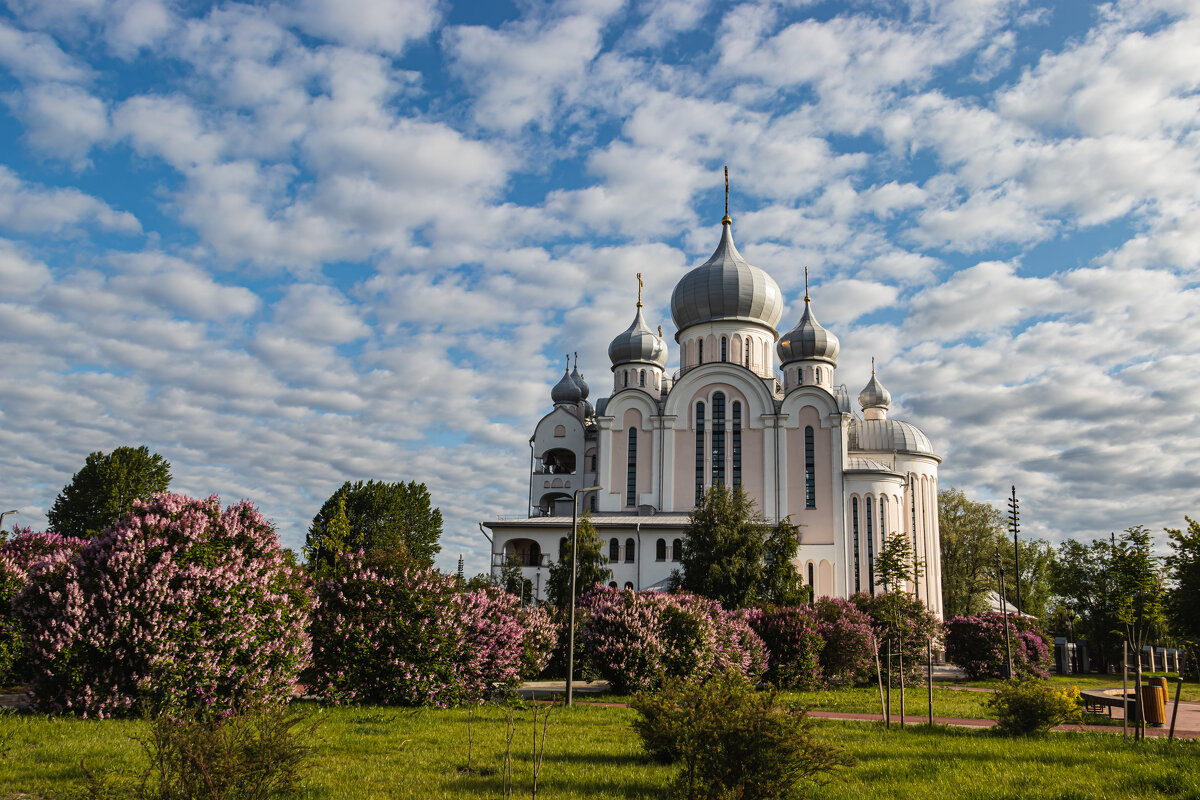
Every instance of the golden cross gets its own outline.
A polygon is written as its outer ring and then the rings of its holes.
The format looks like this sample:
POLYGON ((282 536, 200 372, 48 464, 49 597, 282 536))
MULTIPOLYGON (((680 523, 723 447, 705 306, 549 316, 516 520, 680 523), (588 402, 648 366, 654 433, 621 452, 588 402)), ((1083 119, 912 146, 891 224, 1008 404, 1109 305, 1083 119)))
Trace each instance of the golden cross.
POLYGON ((575 363, 574 365, 577 370, 578 355, 577 350, 574 354, 575 363))
POLYGON ((643 286, 642 276, 640 272, 637 273, 638 287, 638 292, 637 307, 640 308, 642 307, 641 295, 643 286))
POLYGON ((808 268, 807 266, 804 268, 805 272, 805 293, 804 302, 810 302, 809 289, 809 283, 808 268))
POLYGON ((875 374, 875 359, 873 356, 871 360, 872 368, 872 376, 876 375, 875 374))
POLYGON ((725 213, 722 219, 722 224, 731 224, 731 219, 729 216, 729 203, 728 205, 729 192, 728 165, 724 166, 725 186, 725 213))

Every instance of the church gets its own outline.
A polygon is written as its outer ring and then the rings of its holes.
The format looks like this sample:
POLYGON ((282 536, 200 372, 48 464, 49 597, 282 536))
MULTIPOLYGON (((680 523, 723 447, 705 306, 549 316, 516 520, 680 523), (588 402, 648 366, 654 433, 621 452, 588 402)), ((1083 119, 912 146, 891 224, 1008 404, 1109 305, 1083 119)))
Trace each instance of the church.
POLYGON ((667 372, 671 355, 660 326, 653 330, 643 315, 640 286, 632 323, 608 345, 613 382, 610 396, 590 400, 591 389, 577 369, 568 367, 550 393, 553 409, 536 424, 531 440, 528 517, 483 522, 491 532, 493 574, 515 557, 538 599, 544 599, 545 580, 571 532, 573 492, 591 486, 602 488, 579 496, 580 512, 587 511, 606 548, 614 586, 638 590, 666 588, 671 571, 678 568, 681 541, 697 502, 715 483, 743 489, 770 523, 789 516, 801 530, 796 565, 816 596, 842 597, 883 590, 874 565, 884 537, 900 530, 910 537, 926 574, 910 588, 940 618, 942 609, 937 493, 938 456, 929 438, 911 423, 889 417, 890 394, 874 371, 854 402, 836 374, 840 340, 817 321, 807 287, 800 319, 787 332, 779 333, 784 301, 778 285, 765 271, 747 262, 735 247, 728 210, 714 254, 679 280, 670 299, 679 368, 667 372))

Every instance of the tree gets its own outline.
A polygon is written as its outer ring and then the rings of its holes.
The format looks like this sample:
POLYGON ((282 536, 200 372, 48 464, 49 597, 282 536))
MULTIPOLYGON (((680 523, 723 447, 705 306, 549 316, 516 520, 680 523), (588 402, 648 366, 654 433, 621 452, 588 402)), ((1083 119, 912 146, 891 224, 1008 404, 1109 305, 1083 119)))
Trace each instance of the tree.
POLYGON ((716 483, 702 498, 692 515, 682 541, 680 585, 683 589, 718 601, 729 610, 751 606, 758 599, 763 578, 770 527, 758 512, 752 500, 739 487, 732 489, 716 483))
POLYGON ((170 464, 162 456, 150 452, 145 445, 138 447, 118 447, 108 454, 98 451, 87 456, 84 466, 60 492, 47 515, 49 527, 61 535, 82 538, 94 537, 131 511, 135 500, 148 501, 157 494, 167 491, 171 481, 170 464))
POLYGON ((321 546, 310 553, 306 546, 306 555, 309 560, 309 570, 314 579, 318 581, 336 577, 341 573, 339 566, 344 563, 344 557, 350 547, 351 536, 349 520, 346 511, 345 496, 338 496, 336 511, 326 526, 321 546))
POLYGON ((365 551, 373 558, 403 562, 419 568, 430 568, 440 549, 439 540, 442 530, 442 516, 440 510, 432 507, 430 495, 425 485, 414 481, 391 483, 372 481, 345 482, 324 504, 313 520, 306 539, 305 550, 310 571, 328 558, 327 554, 340 548, 330 527, 343 503, 349 534, 344 549, 365 551))
POLYGON ((1170 540, 1171 554, 1167 559, 1166 563, 1173 586, 1168 597, 1168 614, 1174 632, 1184 639, 1190 652, 1187 661, 1194 672, 1197 668, 1197 659, 1200 655, 1200 522, 1185 516, 1188 526, 1186 531, 1179 529, 1166 529, 1170 540))
POLYGON ((812 601, 812 587, 805 584, 794 560, 799 546, 800 538, 799 528, 787 516, 772 528, 765 547, 767 551, 762 580, 758 593, 760 602, 781 606, 796 606, 812 601))
POLYGON ((524 577, 520 559, 514 554, 510 554, 503 564, 497 585, 505 591, 519 598, 522 603, 526 604, 532 601, 533 586, 531 581, 524 577))
MULTIPOLYGON (((1123 624, 1124 637, 1133 654, 1136 667, 1136 697, 1141 698, 1142 681, 1141 654, 1143 647, 1165 627, 1165 588, 1159 559, 1152 554, 1149 530, 1140 525, 1125 529, 1117 539, 1112 556, 1116 618, 1123 624)), ((1144 708, 1139 701, 1140 722, 1144 724, 1144 708)))
POLYGON ((1052 593, 1051 578, 1056 558, 1055 552, 1049 543, 1040 539, 1022 539, 1018 541, 1020 568, 1020 576, 1017 575, 1011 536, 1005 536, 1000 548, 1006 579, 1007 599, 1015 605, 1016 593, 1016 580, 1020 581, 1021 612, 1043 620, 1048 615, 1052 593), (1009 576, 1018 576, 1013 580, 1009 580, 1009 576))
MULTIPOLYGON (((591 521, 590 513, 585 512, 578 520, 577 538, 579 555, 576 576, 576 598, 592 589, 598 584, 603 585, 611 579, 611 571, 605 566, 607 559, 603 551, 603 544, 591 521)), ((548 602, 561 607, 566 607, 570 600, 571 567, 573 552, 571 537, 567 537, 558 561, 550 566, 546 589, 548 602)))
POLYGON ((944 615, 948 618, 973 615, 985 610, 987 593, 992 589, 992 559, 1004 536, 1004 524, 1000 512, 990 504, 969 500, 962 491, 951 488, 939 492, 938 501, 944 615))
POLYGON ((1093 540, 1089 545, 1073 540, 1062 541, 1050 570, 1050 578, 1055 608, 1068 609, 1077 616, 1076 633, 1084 635, 1104 670, 1114 656, 1119 661, 1120 637, 1113 632, 1121 625, 1115 615, 1115 594, 1112 575, 1113 548, 1109 541, 1093 540))

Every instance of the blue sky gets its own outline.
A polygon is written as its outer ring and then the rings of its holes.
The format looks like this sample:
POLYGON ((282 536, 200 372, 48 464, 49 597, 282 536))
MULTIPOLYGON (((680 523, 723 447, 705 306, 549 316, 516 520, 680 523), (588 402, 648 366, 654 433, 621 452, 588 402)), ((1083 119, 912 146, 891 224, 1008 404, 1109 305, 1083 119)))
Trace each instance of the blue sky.
POLYGON ((607 342, 630 322, 638 272, 644 273, 647 319, 671 335, 671 287, 716 245, 722 208, 722 165, 730 165, 735 236, 744 255, 780 282, 794 324, 809 265, 816 316, 843 340, 837 379, 857 394, 875 357, 899 415, 920 425, 945 455, 941 483, 999 502, 1016 483, 1029 535, 1090 538, 1134 524, 1177 526, 1200 511, 1200 199, 1200 16, 1192 2, 1043 3, 970 0, 835 3, 581 0, 577 2, 441 3, 430 0, 302 0, 253 4, 118 0, 4 0, 0 29, 0 501, 34 527, 89 452, 143 442, 172 462, 177 491, 256 501, 294 548, 323 499, 346 479, 424 480, 446 517, 441 566, 483 570, 487 558, 476 521, 524 510, 528 436, 570 351, 598 394, 608 384, 607 342))

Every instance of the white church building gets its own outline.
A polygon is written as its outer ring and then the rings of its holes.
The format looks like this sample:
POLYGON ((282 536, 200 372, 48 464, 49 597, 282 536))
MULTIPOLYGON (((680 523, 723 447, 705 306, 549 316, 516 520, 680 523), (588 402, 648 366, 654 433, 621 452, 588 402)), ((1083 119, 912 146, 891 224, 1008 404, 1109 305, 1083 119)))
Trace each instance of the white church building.
POLYGON ((854 403, 844 384, 837 383, 838 338, 818 323, 806 290, 802 315, 790 330, 779 333, 784 297, 769 274, 745 261, 733 243, 731 219, 726 214, 715 253, 679 280, 671 299, 679 367, 668 374, 668 343, 644 319, 640 293, 632 323, 608 346, 613 382, 611 395, 593 400, 576 364, 550 391, 554 409, 537 423, 531 441, 528 517, 482 522, 491 532, 493 573, 514 556, 541 600, 549 570, 571 532, 573 492, 582 487, 602 486, 579 500, 605 544, 614 586, 637 589, 665 589, 671 570, 679 568, 680 544, 696 501, 715 483, 742 488, 770 523, 790 515, 802 535, 795 563, 818 597, 881 591, 874 564, 884 537, 898 530, 912 537, 916 554, 927 566, 914 591, 940 617, 942 609, 937 494, 938 456, 928 437, 912 424, 888 417, 890 394, 873 373, 854 403))

